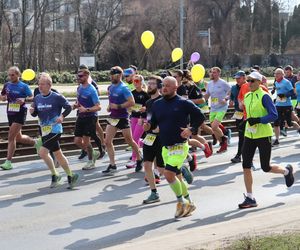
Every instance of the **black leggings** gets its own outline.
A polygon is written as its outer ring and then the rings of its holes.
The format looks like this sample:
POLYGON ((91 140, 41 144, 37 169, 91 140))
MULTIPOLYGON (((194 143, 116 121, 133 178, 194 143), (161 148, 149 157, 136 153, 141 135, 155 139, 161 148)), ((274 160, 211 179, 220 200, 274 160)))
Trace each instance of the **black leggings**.
POLYGON ((269 172, 271 169, 270 165, 271 149, 271 137, 267 137, 256 139, 251 139, 247 137, 245 137, 242 152, 243 164, 243 168, 251 168, 254 155, 257 147, 258 147, 259 151, 260 160, 261 166, 264 172, 269 172))
POLYGON ((237 118, 236 120, 236 126, 238 130, 238 138, 239 136, 238 145, 238 150, 237 155, 240 156, 242 155, 242 149, 244 141, 244 137, 246 121, 245 121, 242 119, 238 120, 237 118))

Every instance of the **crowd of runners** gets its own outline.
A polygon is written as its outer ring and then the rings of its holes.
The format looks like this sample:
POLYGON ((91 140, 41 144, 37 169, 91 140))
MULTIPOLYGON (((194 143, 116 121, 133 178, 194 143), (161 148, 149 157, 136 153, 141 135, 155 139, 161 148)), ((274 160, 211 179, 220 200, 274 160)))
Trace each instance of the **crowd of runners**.
POLYGON ((164 71, 159 75, 152 75, 145 80, 134 65, 124 70, 118 66, 112 67, 109 73, 111 83, 108 88, 109 103, 107 109, 109 118, 104 132, 99 124, 97 112, 101 110, 101 102, 97 84, 91 77, 90 70, 84 65, 80 65, 76 77, 78 83, 76 103, 71 105, 65 97, 52 88, 52 80, 49 74, 41 73, 38 78, 38 85, 33 94, 28 85, 21 80, 20 70, 14 66, 8 70, 9 81, 3 85, 0 99, 7 102, 7 116, 9 125, 7 159, 0 167, 4 170, 13 169, 12 160, 17 143, 27 144, 35 147, 38 153, 51 172, 51 189, 61 185, 61 176, 58 166, 62 167, 66 174, 70 189, 79 184, 79 175, 71 170, 67 159, 60 148, 59 140, 63 132, 63 120, 74 109, 78 110, 74 135, 74 143, 82 150, 78 159, 88 158, 81 170, 86 171, 96 168, 95 162, 108 154, 109 165, 101 172, 105 175, 113 175, 121 166, 116 164, 113 140, 119 129, 132 152, 126 168, 133 168, 136 172, 145 171, 145 181, 149 184, 150 194, 142 203, 148 204, 160 201, 157 185, 163 175, 177 199, 175 218, 190 216, 196 208, 188 189, 193 180, 193 172, 197 167, 196 149, 202 151, 206 158, 213 156, 213 145, 219 144, 217 155, 226 152, 231 138, 231 130, 225 127, 223 122, 229 106, 234 107, 234 115, 238 136, 237 153, 231 159, 232 164, 242 162, 246 193, 244 199, 237 207, 242 208, 257 207, 252 188, 253 158, 257 147, 259 151, 261 167, 263 171, 282 175, 287 187, 293 186, 294 180, 293 167, 289 164, 285 167, 270 164, 271 149, 280 143, 280 135, 287 136, 287 129, 294 126, 300 134, 299 118, 300 112, 300 73, 294 75, 292 66, 275 69, 273 89, 269 92, 267 80, 260 72, 258 66, 253 67, 251 72, 237 71, 233 77, 237 82, 232 86, 221 77, 221 68, 212 67, 209 72, 210 81, 194 83, 189 70, 164 71), (34 139, 22 134, 22 127, 25 123, 27 112, 27 102, 31 116, 38 117, 41 137, 34 139), (211 141, 201 136, 202 131, 211 136, 211 141), (209 113, 209 125, 205 121, 205 113, 209 113), (275 140, 272 141, 273 131, 271 123, 274 123, 275 140), (91 139, 95 141, 96 149, 92 148, 91 139))

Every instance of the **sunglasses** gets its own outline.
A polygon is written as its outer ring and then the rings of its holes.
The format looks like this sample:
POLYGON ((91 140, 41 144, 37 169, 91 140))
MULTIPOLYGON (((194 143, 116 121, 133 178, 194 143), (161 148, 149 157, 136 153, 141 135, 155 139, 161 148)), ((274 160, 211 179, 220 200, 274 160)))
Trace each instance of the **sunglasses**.
POLYGON ((257 80, 255 80, 251 79, 249 79, 245 81, 253 83, 257 80))
POLYGON ((139 83, 142 82, 138 79, 134 79, 133 82, 135 83, 139 83))
POLYGON ((78 74, 77 77, 79 78, 81 78, 86 75, 83 74, 78 74))

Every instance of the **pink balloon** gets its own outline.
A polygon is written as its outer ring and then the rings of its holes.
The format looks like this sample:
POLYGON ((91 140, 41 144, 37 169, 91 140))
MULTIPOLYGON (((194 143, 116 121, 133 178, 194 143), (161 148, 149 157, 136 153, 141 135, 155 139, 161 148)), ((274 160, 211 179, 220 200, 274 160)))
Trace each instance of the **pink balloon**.
POLYGON ((191 62, 195 63, 200 60, 200 54, 197 52, 193 52, 191 56, 190 61, 193 61, 191 62))

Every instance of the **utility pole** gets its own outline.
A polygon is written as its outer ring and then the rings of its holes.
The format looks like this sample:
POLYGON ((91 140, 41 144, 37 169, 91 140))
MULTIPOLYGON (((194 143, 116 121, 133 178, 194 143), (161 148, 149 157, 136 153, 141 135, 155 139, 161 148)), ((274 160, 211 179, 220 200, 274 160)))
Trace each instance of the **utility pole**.
MULTIPOLYGON (((180 0, 180 47, 183 51, 184 47, 183 49, 184 43, 184 0, 180 0)), ((182 71, 183 67, 183 56, 180 60, 180 68, 182 71)))

